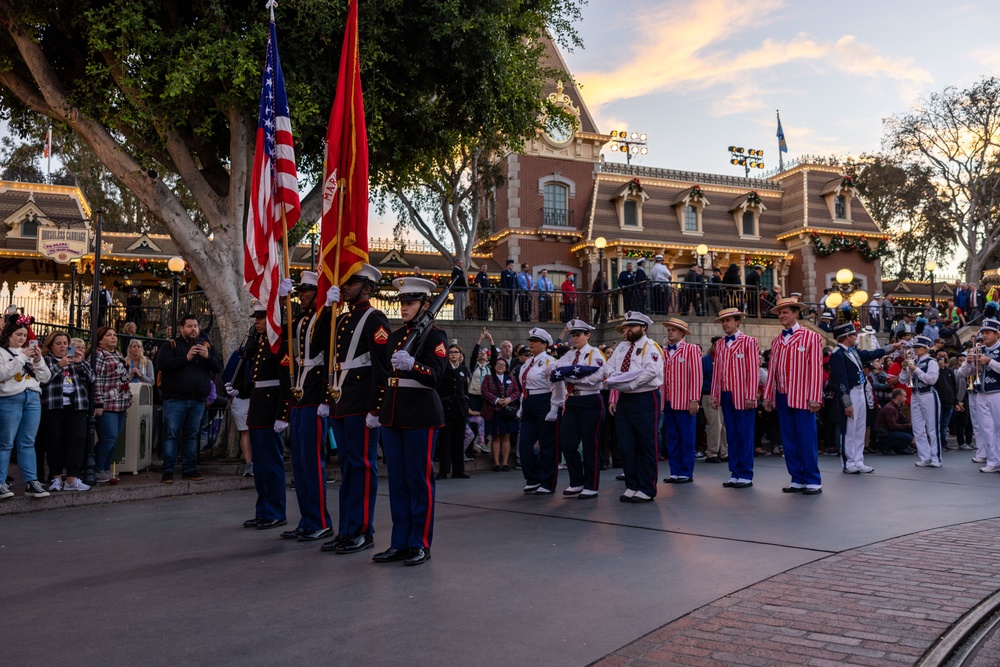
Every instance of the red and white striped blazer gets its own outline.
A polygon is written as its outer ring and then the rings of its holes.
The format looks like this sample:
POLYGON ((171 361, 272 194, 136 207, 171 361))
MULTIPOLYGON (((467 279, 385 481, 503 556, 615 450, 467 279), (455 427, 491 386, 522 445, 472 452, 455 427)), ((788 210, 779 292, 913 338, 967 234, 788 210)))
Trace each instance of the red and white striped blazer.
POLYGON ((738 410, 751 409, 746 403, 757 398, 759 383, 759 345, 756 338, 740 333, 728 346, 724 338, 720 339, 714 347, 713 375, 710 396, 719 401, 724 390, 732 392, 734 407, 738 410))
POLYGON ((764 399, 773 401, 780 388, 786 393, 789 407, 796 409, 808 409, 808 402, 822 403, 823 374, 822 363, 822 338, 816 333, 800 327, 788 337, 780 334, 773 339, 771 348, 767 382, 764 388, 764 399))
POLYGON ((676 352, 672 355, 665 345, 663 349, 664 383, 661 390, 662 398, 662 403, 664 410, 668 405, 675 410, 687 410, 690 401, 700 401, 701 391, 703 382, 702 355, 700 346, 682 341, 677 346, 676 352))

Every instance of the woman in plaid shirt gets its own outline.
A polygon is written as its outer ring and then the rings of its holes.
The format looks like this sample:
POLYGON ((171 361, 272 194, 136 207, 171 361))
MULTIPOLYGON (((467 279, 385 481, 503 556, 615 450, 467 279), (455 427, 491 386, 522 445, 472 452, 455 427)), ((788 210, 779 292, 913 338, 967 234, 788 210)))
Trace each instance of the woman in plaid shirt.
POLYGON ((132 396, 129 384, 129 373, 126 361, 117 350, 118 342, 116 332, 111 327, 101 327, 96 334, 98 343, 95 368, 94 395, 98 439, 95 449, 95 478, 98 483, 108 483, 111 478, 111 468, 116 442, 125 424, 126 412, 132 402, 132 396))
POLYGON ((41 386, 42 419, 35 445, 40 470, 46 453, 52 482, 48 490, 85 491, 91 488, 79 478, 84 461, 89 404, 88 387, 94 380, 94 373, 84 357, 85 347, 80 339, 71 343, 69 335, 63 331, 57 331, 50 334, 44 341, 42 352, 52 376, 50 380, 41 386), (65 483, 61 474, 65 468, 66 474, 65 483))

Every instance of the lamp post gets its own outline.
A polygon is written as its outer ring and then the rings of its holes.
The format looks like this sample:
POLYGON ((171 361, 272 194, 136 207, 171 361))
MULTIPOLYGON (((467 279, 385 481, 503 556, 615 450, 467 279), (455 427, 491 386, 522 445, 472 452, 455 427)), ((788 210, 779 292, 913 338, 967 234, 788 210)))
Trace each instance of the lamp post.
POLYGON ((934 287, 934 272, 937 267, 935 260, 928 260, 925 264, 925 270, 929 272, 930 286, 930 295, 931 299, 930 302, 931 308, 936 309, 936 303, 934 287))
POLYGON ((606 320, 604 297, 604 287, 605 283, 604 272, 604 249, 608 243, 602 235, 594 240, 594 244, 598 251, 599 261, 598 303, 598 310, 595 319, 599 321, 603 313, 605 322, 606 320))
POLYGON ((731 155, 731 164, 745 167, 745 175, 748 179, 751 168, 763 169, 765 165, 762 159, 764 151, 756 149, 749 149, 745 151, 743 147, 733 146, 727 147, 731 155))
MULTIPOLYGON (((94 251, 93 268, 94 276, 91 294, 90 334, 91 351, 90 360, 91 368, 97 368, 97 360, 99 341, 97 337, 97 332, 100 326, 99 318, 100 314, 100 303, 102 287, 100 278, 101 274, 102 228, 103 209, 97 209, 94 224, 94 251)), ((86 438, 83 475, 85 483, 89 485, 95 484, 95 453, 94 448, 96 429, 96 401, 90 400, 88 411, 88 433, 86 438)))
POLYGON ((868 301, 868 293, 855 284, 853 272, 846 267, 837 272, 832 289, 826 300, 826 306, 835 310, 835 323, 839 321, 839 307, 844 301, 848 301, 852 307, 859 308, 868 301))
POLYGON ((705 256, 708 252, 708 248, 706 244, 699 244, 696 248, 696 252, 698 256, 699 266, 704 270, 704 260, 705 256))
POLYGON ((639 155, 644 155, 648 153, 648 149, 646 148, 647 136, 645 133, 632 132, 631 134, 624 130, 613 130, 610 134, 613 142, 609 149, 613 152, 619 151, 626 154, 627 166, 630 167, 630 162, 632 154, 639 155))
POLYGON ((70 292, 69 317, 68 329, 73 327, 74 325, 76 309, 76 284, 77 268, 78 260, 70 261, 70 273, 71 277, 70 292))
POLYGON ((310 256, 310 271, 315 271, 315 245, 320 233, 320 227, 318 222, 313 224, 309 230, 308 235, 310 242, 311 249, 310 256))
POLYGON ((172 314, 171 321, 171 336, 176 335, 177 331, 179 290, 179 275, 184 269, 185 264, 183 258, 176 256, 169 259, 167 264, 168 268, 172 273, 172 305, 171 310, 172 314))

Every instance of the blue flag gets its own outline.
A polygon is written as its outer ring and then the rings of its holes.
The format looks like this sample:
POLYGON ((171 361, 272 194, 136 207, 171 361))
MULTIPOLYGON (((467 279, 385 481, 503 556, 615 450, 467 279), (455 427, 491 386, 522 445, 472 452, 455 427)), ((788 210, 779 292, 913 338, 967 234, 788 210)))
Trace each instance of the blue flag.
POLYGON ((788 149, 783 130, 781 125, 780 116, 779 116, 777 121, 778 123, 776 136, 778 137, 779 151, 783 153, 787 153, 788 149))

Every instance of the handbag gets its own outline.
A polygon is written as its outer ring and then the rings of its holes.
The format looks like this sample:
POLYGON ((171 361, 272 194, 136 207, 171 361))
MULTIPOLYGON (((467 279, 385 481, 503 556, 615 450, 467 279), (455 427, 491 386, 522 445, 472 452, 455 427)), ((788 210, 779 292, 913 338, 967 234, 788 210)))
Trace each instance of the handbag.
POLYGON ((513 404, 507 404, 509 405, 499 406, 496 411, 498 415, 506 419, 510 419, 512 420, 517 418, 518 408, 513 404))

